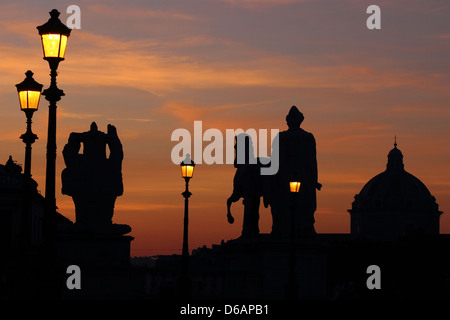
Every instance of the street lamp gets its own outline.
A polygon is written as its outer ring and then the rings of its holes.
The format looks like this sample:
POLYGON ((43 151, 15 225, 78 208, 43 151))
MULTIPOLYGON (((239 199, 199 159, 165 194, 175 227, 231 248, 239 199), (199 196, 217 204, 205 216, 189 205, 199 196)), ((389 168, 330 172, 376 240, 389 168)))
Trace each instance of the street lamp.
POLYGON ((296 177, 289 182, 290 192, 292 196, 291 213, 291 234, 290 249, 289 272, 289 276, 288 281, 286 287, 286 294, 288 299, 296 299, 298 295, 298 287, 296 282, 295 269, 295 227, 296 229, 295 222, 295 203, 296 197, 300 191, 301 183, 296 177))
POLYGON ((189 277, 189 271, 188 262, 189 258, 188 241, 188 198, 192 195, 188 188, 189 181, 193 176, 195 164, 191 159, 189 154, 187 154, 185 160, 182 161, 180 165, 181 167, 181 174, 185 181, 185 190, 182 194, 185 199, 184 217, 183 238, 182 257, 182 261, 181 276, 179 280, 179 287, 181 295, 186 298, 190 296, 191 289, 191 285, 189 277))
POLYGON ((41 36, 41 40, 43 49, 44 59, 48 61, 60 61, 64 60, 68 37, 70 36, 71 29, 69 28, 60 21, 59 16, 60 14, 58 10, 54 9, 49 13, 51 17, 45 24, 37 27, 38 31, 41 36))
POLYGON ((31 129, 32 119, 33 113, 38 110, 38 108, 41 92, 43 85, 36 82, 33 78, 33 72, 29 70, 25 73, 26 77, 25 80, 18 84, 16 86, 18 93, 20 105, 21 110, 25 112, 27 120, 27 131, 20 137, 26 145, 24 175, 27 183, 31 177, 31 146, 35 141, 38 137, 33 133, 31 129))
POLYGON ((182 178, 183 178, 187 181, 185 182, 188 183, 189 179, 193 177, 193 175, 195 164, 190 158, 190 156, 191 155, 187 154, 185 160, 180 163, 182 178))
POLYGON ((298 193, 300 189, 301 183, 302 182, 296 181, 291 181, 290 184, 290 192, 293 193, 298 193))
POLYGON ((42 94, 49 103, 50 101, 49 110, 47 150, 46 179, 46 184, 45 197, 49 206, 48 208, 51 212, 56 211, 55 182, 56 160, 56 102, 60 100, 63 95, 64 97, 64 92, 58 88, 56 83, 57 69, 60 61, 64 60, 67 42, 71 29, 64 25, 59 19, 60 13, 54 8, 50 13, 51 18, 44 24, 37 27, 41 37, 44 59, 48 61, 51 71, 50 75, 51 79, 50 87, 44 90, 42 94))

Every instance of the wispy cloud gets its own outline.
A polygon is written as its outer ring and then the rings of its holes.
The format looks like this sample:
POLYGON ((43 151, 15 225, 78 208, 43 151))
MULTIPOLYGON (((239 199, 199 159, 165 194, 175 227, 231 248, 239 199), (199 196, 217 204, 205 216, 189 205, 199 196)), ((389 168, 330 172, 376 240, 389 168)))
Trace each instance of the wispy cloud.
POLYGON ((131 4, 125 6, 103 5, 96 5, 88 5, 86 10, 98 15, 106 16, 111 19, 121 19, 132 16, 134 20, 145 19, 159 19, 188 20, 195 20, 199 18, 193 15, 171 9, 161 10, 163 9, 151 9, 134 6, 131 4))
POLYGON ((102 114, 98 114, 82 113, 70 113, 65 111, 61 108, 60 113, 59 111, 59 116, 62 120, 63 118, 74 119, 93 119, 98 118, 103 116, 102 114))
MULTIPOLYGON (((244 110, 252 107, 268 105, 278 102, 278 100, 272 100, 268 101, 261 101, 237 104, 215 105, 206 105, 202 106, 186 102, 168 101, 160 111, 164 113, 167 113, 180 119, 187 124, 197 120, 208 121, 209 125, 217 128, 222 126, 217 124, 222 122, 223 118, 217 116, 221 112, 236 109, 241 116, 241 120, 246 117, 252 115, 253 111, 248 114, 244 110), (185 111, 189 109, 189 113, 185 111)), ((233 119, 235 123, 236 119, 233 119)))
POLYGON ((126 121, 143 122, 151 122, 155 121, 154 119, 150 119, 136 118, 108 118, 105 120, 112 121, 126 121))
POLYGON ((294 3, 300 3, 312 1, 313 0, 219 0, 219 1, 228 3, 237 6, 253 9, 259 9, 263 8, 264 9, 273 7, 286 5, 294 3))
MULTIPOLYGON (((442 74, 438 77, 430 74, 421 74, 411 70, 393 69, 381 69, 374 66, 361 65, 348 63, 339 65, 306 65, 300 58, 275 55, 231 42, 205 35, 189 37, 180 41, 168 41, 163 43, 159 40, 147 39, 136 39, 122 40, 81 30, 74 30, 67 51, 67 60, 61 68, 64 73, 66 83, 79 86, 90 86, 95 85, 135 87, 160 95, 164 95, 170 92, 188 89, 261 86, 265 87, 306 88, 353 88, 354 90, 367 91, 403 86, 441 88, 449 81, 448 75, 442 74), (203 58, 196 57, 185 51, 186 46, 206 45, 211 46, 212 53, 223 58, 210 61, 203 58), (249 51, 240 51, 242 61, 227 61, 227 52, 237 49, 249 51)), ((30 48, 19 48, 5 44, 1 48, 0 57, 4 63, 6 72, 12 74, 23 61, 30 61, 30 48)), ((29 38, 36 36, 29 32, 35 28, 29 23, 9 24, 5 31, 29 38)), ((47 68, 41 59, 38 65, 38 72, 47 68)), ((134 14, 135 9, 125 9, 124 16, 134 14)), ((39 43, 36 39, 36 52, 40 52, 39 43)), ((119 12, 119 8, 107 9, 119 12)), ((100 10, 99 6, 94 6, 94 10, 100 10)), ((39 61, 37 53, 34 61, 39 61)))

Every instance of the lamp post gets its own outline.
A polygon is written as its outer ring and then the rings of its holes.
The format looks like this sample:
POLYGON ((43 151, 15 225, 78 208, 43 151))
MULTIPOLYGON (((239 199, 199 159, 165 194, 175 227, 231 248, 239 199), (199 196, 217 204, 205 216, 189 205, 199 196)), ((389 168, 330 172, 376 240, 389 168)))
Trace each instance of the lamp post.
POLYGON ((25 158, 24 173, 23 190, 24 194, 22 223, 21 224, 21 229, 20 244, 23 249, 27 248, 30 242, 30 208, 32 187, 31 178, 31 153, 32 149, 31 145, 38 139, 37 135, 32 132, 31 126, 33 113, 38 110, 39 103, 41 92, 43 85, 36 82, 33 78, 33 72, 29 70, 25 73, 26 77, 21 83, 15 85, 16 86, 18 93, 20 108, 25 113, 27 120, 27 129, 25 133, 21 135, 21 138, 25 144, 25 158))
POLYGON ((18 93, 20 105, 21 110, 25 112, 27 120, 27 131, 20 137, 26 145, 25 150, 25 167, 24 169, 25 183, 28 183, 31 178, 31 146, 35 141, 38 137, 32 131, 31 127, 32 121, 32 117, 34 113, 38 108, 41 92, 43 85, 36 82, 33 78, 33 72, 29 70, 25 73, 26 77, 25 80, 18 84, 16 86, 18 93))
POLYGON ((185 199, 184 214, 183 236, 182 257, 181 275, 179 281, 179 288, 181 296, 186 298, 190 296, 191 290, 191 285, 189 277, 189 261, 188 238, 188 225, 189 221, 188 214, 188 200, 192 193, 188 190, 189 182, 193 175, 195 164, 191 159, 189 154, 187 154, 185 160, 182 161, 180 165, 181 167, 181 174, 185 181, 185 190, 182 194, 185 199))
POLYGON ((70 36, 71 29, 64 25, 59 19, 60 13, 54 8, 50 13, 50 19, 44 24, 37 27, 41 40, 43 51, 43 59, 48 61, 51 72, 50 73, 51 82, 49 87, 44 90, 42 94, 49 103, 48 130, 47 139, 45 199, 46 203, 47 221, 44 227, 44 241, 47 243, 45 252, 48 256, 46 257, 48 264, 47 270, 49 293, 52 296, 60 296, 60 281, 56 263, 56 197, 55 193, 56 163, 56 104, 64 94, 63 90, 59 89, 56 82, 58 64, 64 60, 68 37, 70 36))
POLYGON ((60 13, 54 8, 50 13, 51 18, 44 24, 37 27, 41 37, 44 59, 48 61, 51 71, 50 75, 51 79, 50 87, 44 90, 42 94, 45 98, 50 103, 49 108, 48 131, 47 148, 46 181, 45 196, 50 213, 56 212, 55 180, 56 162, 56 102, 60 100, 63 95, 64 97, 64 92, 57 87, 56 80, 59 62, 64 60, 67 42, 71 29, 64 25, 59 19, 60 13))
POLYGON ((296 282, 295 269, 295 259, 296 261, 295 252, 295 203, 296 197, 300 190, 301 182, 296 179, 292 179, 294 180, 289 182, 290 192, 292 196, 291 213, 291 235, 290 246, 289 269, 289 276, 288 281, 286 287, 286 298, 295 300, 298 296, 298 286, 296 282))

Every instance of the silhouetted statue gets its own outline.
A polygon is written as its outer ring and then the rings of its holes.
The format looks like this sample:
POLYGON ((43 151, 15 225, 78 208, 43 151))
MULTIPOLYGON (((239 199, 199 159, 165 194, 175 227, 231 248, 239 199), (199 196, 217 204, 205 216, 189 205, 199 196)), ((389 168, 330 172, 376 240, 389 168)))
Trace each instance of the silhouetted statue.
POLYGON ((244 211, 242 235, 241 238, 253 238, 259 235, 259 214, 260 198, 262 195, 262 187, 264 176, 260 176, 260 160, 254 157, 252 141, 250 136, 246 134, 241 134, 236 137, 235 142, 236 157, 234 163, 236 170, 233 182, 233 190, 232 194, 227 200, 227 217, 229 223, 233 223, 234 219, 231 213, 231 204, 238 201, 243 198, 244 211), (243 153, 241 148, 246 149, 243 153), (242 159, 239 155, 243 155, 242 159))
POLYGON ((279 153, 279 168, 278 173, 271 177, 270 196, 270 202, 273 221, 272 234, 278 237, 287 237, 290 235, 292 195, 290 195, 289 182, 293 179, 299 179, 301 183, 300 191, 294 206, 295 210, 296 228, 296 234, 301 237, 315 235, 314 222, 314 215, 316 208, 316 189, 320 190, 321 185, 318 181, 318 175, 316 155, 316 143, 313 135, 300 128, 300 126, 304 119, 303 114, 298 110, 296 106, 292 106, 286 118, 288 130, 280 132, 275 138, 273 142, 273 148, 278 147, 279 153))
POLYGON ((97 125, 93 122, 88 132, 70 134, 68 142, 64 147, 63 154, 66 167, 62 173, 62 193, 67 195, 72 196, 75 206, 76 215, 75 230, 80 232, 124 234, 132 230, 129 226, 113 224, 112 220, 116 197, 123 195, 122 171, 123 150, 115 126, 108 125, 106 134, 98 130, 97 125), (106 155, 106 145, 110 151, 109 159, 106 155), (83 142, 83 154, 79 152, 83 142))

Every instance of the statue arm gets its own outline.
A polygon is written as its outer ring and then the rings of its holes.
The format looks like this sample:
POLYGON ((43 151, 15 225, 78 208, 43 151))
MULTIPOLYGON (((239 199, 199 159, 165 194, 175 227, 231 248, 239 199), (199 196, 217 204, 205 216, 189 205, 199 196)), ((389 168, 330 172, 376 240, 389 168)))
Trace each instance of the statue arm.
POLYGON ((109 124, 107 128, 108 146, 109 144, 110 152, 110 158, 119 162, 123 160, 123 148, 119 138, 117 134, 117 130, 114 126, 109 124))
POLYGON ((312 173, 312 181, 316 189, 320 190, 322 186, 318 181, 318 172, 317 159, 316 154, 317 156, 316 147, 316 142, 314 137, 311 133, 310 135, 311 139, 311 156, 310 160, 312 173))
POLYGON ((82 135, 79 133, 71 133, 69 137, 68 142, 64 147, 62 152, 64 160, 66 167, 71 167, 80 149, 82 140, 82 135))

